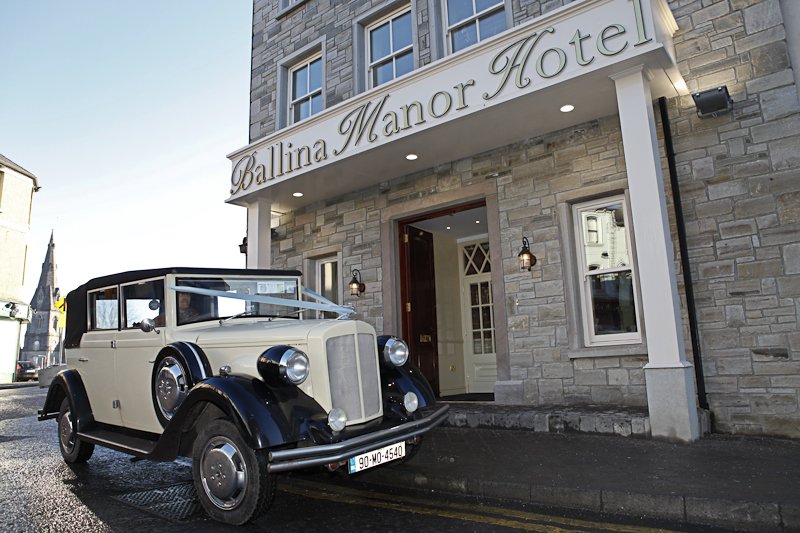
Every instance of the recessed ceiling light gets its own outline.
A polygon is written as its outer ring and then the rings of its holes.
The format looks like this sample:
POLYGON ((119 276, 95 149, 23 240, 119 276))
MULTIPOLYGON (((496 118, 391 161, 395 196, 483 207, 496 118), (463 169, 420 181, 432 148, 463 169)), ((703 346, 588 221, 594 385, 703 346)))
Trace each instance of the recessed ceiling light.
POLYGON ((447 231, 448 230, 451 230, 451 226, 446 226, 447 231))
POLYGON ((480 220, 476 220, 475 222, 476 224, 480 224, 480 220))
POLYGON ((301 192, 295 192, 291 195, 294 197, 299 198, 304 196, 305 195, 301 192))
POLYGON ((570 104, 569 104, 562 106, 560 109, 561 112, 566 113, 570 112, 574 110, 574 106, 570 104))
POLYGON ((412 161, 418 159, 418 155, 416 154, 410 153, 405 156, 407 160, 412 161))

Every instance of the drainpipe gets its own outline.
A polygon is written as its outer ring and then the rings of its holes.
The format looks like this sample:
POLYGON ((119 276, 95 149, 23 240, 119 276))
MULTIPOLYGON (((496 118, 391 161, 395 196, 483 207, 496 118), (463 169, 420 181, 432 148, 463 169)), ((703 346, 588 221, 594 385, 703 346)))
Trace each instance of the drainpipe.
POLYGON ((668 163, 671 190, 673 198, 682 270, 684 280, 687 309, 695 372, 699 406, 704 409, 709 409, 705 387, 700 343, 698 335, 697 319, 691 272, 689 262, 681 198, 679 188, 671 130, 667 107, 667 100, 664 96, 658 99, 663 131, 666 155, 668 163))

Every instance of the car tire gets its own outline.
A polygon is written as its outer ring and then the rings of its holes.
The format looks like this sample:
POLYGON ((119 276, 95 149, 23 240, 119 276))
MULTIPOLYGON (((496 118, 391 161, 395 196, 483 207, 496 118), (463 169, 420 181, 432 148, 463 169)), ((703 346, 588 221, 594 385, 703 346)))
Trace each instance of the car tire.
POLYGON ((276 487, 275 476, 268 472, 266 451, 254 450, 247 444, 234 424, 226 419, 217 419, 201 429, 193 445, 192 462, 193 482, 198 498, 207 514, 215 520, 232 525, 242 525, 263 514, 271 505, 275 495, 276 487))
POLYGON ((178 352, 169 351, 161 353, 156 359, 153 368, 152 383, 152 396, 156 414, 162 426, 166 427, 194 384, 193 379, 182 356, 178 352))
POLYGON ((92 456, 94 449, 94 444, 85 442, 78 438, 76 432, 70 403, 67 397, 62 402, 57 420, 58 420, 58 429, 59 445, 62 456, 67 464, 73 464, 85 463, 92 456))

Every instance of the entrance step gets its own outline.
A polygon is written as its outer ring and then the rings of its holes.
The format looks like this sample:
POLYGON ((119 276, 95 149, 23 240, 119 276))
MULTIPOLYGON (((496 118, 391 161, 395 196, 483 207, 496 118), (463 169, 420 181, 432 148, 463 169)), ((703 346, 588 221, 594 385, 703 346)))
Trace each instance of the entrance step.
MULTIPOLYGON (((505 405, 488 402, 467 402, 440 400, 450 405, 448 417, 444 425, 458 427, 527 430, 531 431, 556 433, 575 432, 616 435, 628 437, 651 438, 651 428, 647 407, 607 406, 603 405, 562 406, 556 405, 543 406, 505 405)), ((711 432, 711 416, 709 410, 698 409, 702 436, 711 432)))
POLYGON ((591 405, 577 406, 535 406, 503 405, 479 402, 444 402, 451 405, 446 425, 457 427, 527 430, 538 432, 551 432, 556 433, 577 432, 619 435, 629 437, 650 438, 651 431, 647 407, 624 407, 591 405))

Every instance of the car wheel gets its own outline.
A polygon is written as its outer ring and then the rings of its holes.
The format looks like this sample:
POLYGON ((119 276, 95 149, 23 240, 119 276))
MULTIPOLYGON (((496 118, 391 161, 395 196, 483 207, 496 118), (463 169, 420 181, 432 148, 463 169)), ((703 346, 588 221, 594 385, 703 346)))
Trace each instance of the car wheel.
POLYGON ((167 423, 171 420, 193 385, 191 375, 186 371, 186 366, 181 357, 163 353, 155 362, 153 374, 152 393, 157 415, 162 425, 166 427, 167 423))
POLYGON ((94 444, 81 441, 77 436, 72 415, 69 399, 65 398, 62 402, 59 414, 57 418, 58 422, 59 444, 62 456, 67 463, 71 464, 84 463, 92 456, 94 449, 94 444))
POLYGON ((193 445, 193 482, 199 499, 207 514, 215 520, 232 525, 242 525, 264 513, 269 507, 274 499, 276 487, 275 476, 268 473, 266 451, 256 451, 249 447, 234 424, 225 419, 217 419, 201 429, 193 445))

